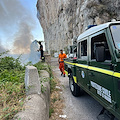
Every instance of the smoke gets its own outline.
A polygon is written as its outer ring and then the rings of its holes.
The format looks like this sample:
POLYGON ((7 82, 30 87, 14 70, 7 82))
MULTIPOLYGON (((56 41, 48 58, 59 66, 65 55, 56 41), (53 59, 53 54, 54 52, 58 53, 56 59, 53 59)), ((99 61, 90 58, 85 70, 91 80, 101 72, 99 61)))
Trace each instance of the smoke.
POLYGON ((40 61, 40 54, 41 56, 40 52, 36 51, 39 49, 39 46, 36 40, 35 40, 31 43, 30 47, 30 50, 29 61, 33 62, 31 63, 34 64, 40 61))
POLYGON ((6 50, 1 44, 1 39, 0 42, 0 53, 2 53, 6 51, 6 50))
POLYGON ((25 22, 21 22, 20 25, 19 29, 15 36, 14 47, 13 52, 18 54, 29 53, 30 51, 30 47, 31 41, 33 38, 32 34, 31 33, 32 27, 26 23, 25 22))
POLYGON ((0 0, 0 17, 1 15, 0 20, 0 27, 1 25, 0 30, 3 32, 11 32, 11 27, 15 27, 15 24, 20 21, 21 17, 23 17, 23 13, 25 12, 22 12, 26 10, 25 9, 19 1, 20 0, 0 0))
POLYGON ((33 38, 32 34, 32 30, 34 29, 35 20, 33 18, 31 14, 28 10, 28 9, 24 7, 20 0, 0 0, 0 27, 0 32, 7 36, 9 39, 9 36, 13 35, 13 46, 12 53, 17 54, 28 53, 30 50, 29 45, 30 47, 31 41, 33 38))

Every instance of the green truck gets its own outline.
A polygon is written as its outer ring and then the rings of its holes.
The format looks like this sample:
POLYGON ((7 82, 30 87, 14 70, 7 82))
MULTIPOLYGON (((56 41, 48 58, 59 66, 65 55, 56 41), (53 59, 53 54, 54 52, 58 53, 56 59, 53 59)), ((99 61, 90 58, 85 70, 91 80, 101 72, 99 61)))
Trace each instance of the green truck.
POLYGON ((120 120, 120 21, 115 21, 117 22, 110 22, 93 27, 87 30, 77 37, 77 59, 65 58, 64 63, 65 71, 69 78, 69 83, 70 89, 73 95, 76 96, 80 96, 81 94, 81 90, 85 91, 94 98, 108 111, 115 117, 120 120))
POLYGON ((77 46, 78 45, 74 44, 68 47, 68 58, 76 58, 77 56, 77 46))

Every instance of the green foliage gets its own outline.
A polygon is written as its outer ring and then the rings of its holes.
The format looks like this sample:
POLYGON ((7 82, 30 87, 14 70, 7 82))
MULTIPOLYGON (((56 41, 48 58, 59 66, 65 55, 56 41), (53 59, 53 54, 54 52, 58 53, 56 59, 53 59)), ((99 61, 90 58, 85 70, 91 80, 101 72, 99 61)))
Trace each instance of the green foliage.
POLYGON ((54 79, 53 73, 50 65, 48 65, 48 69, 47 70, 50 76, 50 92, 52 93, 55 89, 56 83, 54 79))
POLYGON ((12 70, 4 69, 6 70, 2 70, 0 73, 0 84, 7 82, 10 82, 18 84, 19 83, 23 83, 24 81, 25 71, 24 70, 22 71, 14 70, 10 69, 12 70))
POLYGON ((41 85, 41 91, 43 94, 46 90, 46 88, 42 83, 41 85))
POLYGON ((50 77, 50 78, 54 78, 52 70, 50 65, 48 63, 48 67, 47 72, 49 73, 50 77))
POLYGON ((0 53, 0 57, 3 55, 8 53, 9 51, 10 50, 0 53))
POLYGON ((14 69, 12 70, 18 69, 16 70, 21 70, 25 69, 21 64, 18 56, 17 60, 16 58, 15 60, 13 57, 5 56, 7 57, 0 58, 0 71, 2 71, 6 69, 9 70, 14 69))
POLYGON ((49 111, 49 117, 51 117, 51 114, 54 113, 54 109, 52 108, 50 108, 49 111))
POLYGON ((44 85, 45 82, 49 82, 49 78, 45 78, 41 79, 40 83, 41 81, 41 92, 44 93, 46 91, 46 87, 44 85))
POLYGON ((52 101, 54 104, 57 100, 57 98, 53 98, 52 101))
POLYGON ((45 70, 47 67, 47 65, 43 64, 45 63, 39 62, 33 65, 36 67, 37 67, 38 70, 45 70))
POLYGON ((55 89, 56 85, 56 83, 54 79, 54 78, 51 77, 50 80, 50 90, 51 94, 55 89))
MULTIPOLYGON (((52 70, 50 65, 48 64, 43 63, 39 62, 37 63, 33 66, 37 67, 37 69, 40 75, 40 70, 46 70, 49 74, 50 78, 43 78, 41 81, 41 91, 43 94, 46 90, 46 87, 44 86, 44 82, 46 82, 50 81, 50 92, 52 93, 55 89, 57 83, 56 82, 54 78, 52 70)), ((52 106, 50 106, 49 111, 49 118, 53 112, 54 114, 54 110, 52 106)), ((54 98, 56 99, 53 99, 53 103, 54 102, 58 99, 54 98)))
POLYGON ((39 62, 37 63, 33 66, 37 67, 37 69, 40 75, 40 70, 46 70, 49 74, 50 78, 48 79, 49 78, 43 79, 41 81, 41 90, 44 94, 44 91, 46 91, 46 87, 44 87, 43 83, 49 81, 50 81, 50 90, 51 92, 54 91, 56 85, 56 81, 55 83, 54 78, 51 67, 49 64, 41 63, 43 62, 39 62))
POLYGON ((40 74, 40 70, 47 70, 47 65, 43 64, 45 63, 39 62, 33 65, 37 68, 39 74, 40 74))
POLYGON ((20 57, 20 56, 16 59, 15 59, 12 57, 7 57, 9 56, 4 57, 1 55, 3 55, 7 52, 0 54, 0 114, 0 119, 5 120, 12 119, 15 114, 22 109, 23 104, 25 96, 25 89, 24 82, 25 70, 25 66, 22 66, 19 59, 20 57))

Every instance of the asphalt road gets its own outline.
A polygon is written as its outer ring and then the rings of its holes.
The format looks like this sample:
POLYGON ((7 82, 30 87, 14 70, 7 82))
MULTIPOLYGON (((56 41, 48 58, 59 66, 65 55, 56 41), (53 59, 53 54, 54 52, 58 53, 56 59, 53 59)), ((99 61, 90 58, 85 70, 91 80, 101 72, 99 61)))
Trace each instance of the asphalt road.
POLYGON ((62 87, 61 87, 63 91, 62 91, 61 95, 62 95, 65 102, 65 107, 63 111, 65 116, 66 114, 67 116, 67 120, 98 120, 97 117, 102 109, 102 107, 99 103, 86 93, 84 91, 84 94, 82 96, 78 97, 74 97, 71 93, 69 87, 69 80, 67 76, 65 77, 63 77, 59 74, 61 74, 59 70, 57 59, 58 58, 52 58, 51 61, 51 65, 56 77, 59 79, 62 87))

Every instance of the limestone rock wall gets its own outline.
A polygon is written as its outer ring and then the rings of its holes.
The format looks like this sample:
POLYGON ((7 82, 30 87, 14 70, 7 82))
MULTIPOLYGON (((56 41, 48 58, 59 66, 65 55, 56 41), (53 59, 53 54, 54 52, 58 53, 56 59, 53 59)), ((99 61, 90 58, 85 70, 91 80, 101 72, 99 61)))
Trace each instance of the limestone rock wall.
POLYGON ((85 30, 88 25, 95 24, 101 24, 112 20, 113 19, 120 20, 120 1, 118 0, 38 0, 37 5, 37 9, 38 11, 37 16, 40 22, 43 29, 45 41, 46 43, 46 49, 48 52, 53 51, 58 51, 61 49, 63 49, 69 45, 73 44, 72 43, 72 39, 75 37, 76 37, 81 34, 85 30))

